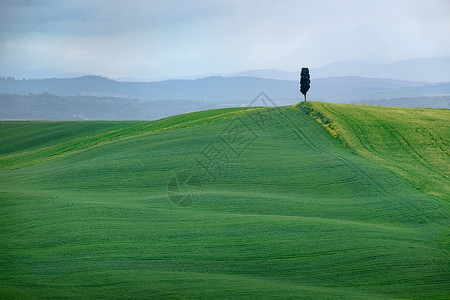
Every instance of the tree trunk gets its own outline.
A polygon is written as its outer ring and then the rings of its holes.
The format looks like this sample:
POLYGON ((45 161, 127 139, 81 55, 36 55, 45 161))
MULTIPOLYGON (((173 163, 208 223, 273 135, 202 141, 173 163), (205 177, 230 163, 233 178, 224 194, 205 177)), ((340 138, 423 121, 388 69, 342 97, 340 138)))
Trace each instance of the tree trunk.
POLYGON ((306 92, 304 95, 304 101, 306 101, 306 92))

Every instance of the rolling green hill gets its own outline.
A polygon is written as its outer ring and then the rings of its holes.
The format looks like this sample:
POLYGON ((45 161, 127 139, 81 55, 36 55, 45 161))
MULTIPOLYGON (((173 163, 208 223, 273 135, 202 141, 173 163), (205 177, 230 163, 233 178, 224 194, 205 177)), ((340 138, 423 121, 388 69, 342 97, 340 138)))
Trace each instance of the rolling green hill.
POLYGON ((333 105, 316 102, 297 106, 309 113, 323 124, 329 122, 323 127, 335 129, 332 134, 337 135, 349 146, 362 155, 370 158, 388 167, 407 179, 418 189, 450 200, 450 148, 449 144, 450 138, 450 109, 412 109, 339 104, 333 105))
POLYGON ((448 172, 448 111, 374 108, 315 103, 283 108, 242 108, 208 111, 177 116, 150 122, 0 122, 0 298, 154 298, 297 299, 448 298, 450 294, 448 172), (423 130, 414 130, 417 135, 408 134, 409 130, 420 123, 423 130), (420 142, 436 139, 420 152, 420 142), (413 179, 423 173, 423 185, 413 179), (414 111, 415 119, 401 119, 414 111), (427 168, 422 161, 431 162, 427 168), (180 183, 189 177, 187 184, 180 183))

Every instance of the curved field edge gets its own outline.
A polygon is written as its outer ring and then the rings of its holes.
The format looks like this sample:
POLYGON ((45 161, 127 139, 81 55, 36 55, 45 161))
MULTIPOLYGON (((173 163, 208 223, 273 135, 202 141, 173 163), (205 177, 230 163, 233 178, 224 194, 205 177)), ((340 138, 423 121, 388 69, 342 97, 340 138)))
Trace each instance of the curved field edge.
POLYGON ((341 104, 333 104, 318 102, 302 102, 293 107, 308 114, 324 127, 331 135, 341 140, 346 145, 361 155, 369 158, 389 168, 404 178, 419 190, 446 200, 450 200, 450 150, 449 144, 450 134, 450 109, 424 109, 341 104))
MULTIPOLYGON (((36 165, 80 151, 108 143, 133 137, 181 128, 192 127, 202 125, 237 116, 258 108, 228 108, 224 109, 217 109, 190 113, 169 117, 154 121, 145 122, 139 121, 131 122, 124 122, 124 126, 108 130, 108 126, 105 126, 106 130, 95 132, 87 130, 84 135, 65 140, 49 145, 44 144, 40 147, 34 147, 34 149, 27 150, 0 155, 0 170, 17 169, 36 165)), ((100 124, 116 124, 121 122, 108 122, 90 121, 84 123, 100 124)), ((17 124, 20 122, 5 122, 3 124, 17 124)), ((5 130, 11 129, 4 125, 2 129, 5 130)), ((67 122, 46 122, 54 124, 67 122)))

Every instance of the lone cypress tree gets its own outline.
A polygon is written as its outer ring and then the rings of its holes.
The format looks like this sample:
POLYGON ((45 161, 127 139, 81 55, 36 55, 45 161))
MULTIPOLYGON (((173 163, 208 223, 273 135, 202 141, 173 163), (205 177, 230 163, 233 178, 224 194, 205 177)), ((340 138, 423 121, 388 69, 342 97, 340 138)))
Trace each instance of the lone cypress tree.
POLYGON ((301 71, 300 85, 300 89, 301 93, 304 95, 304 101, 306 101, 306 95, 310 87, 310 80, 309 69, 307 68, 302 68, 301 71))

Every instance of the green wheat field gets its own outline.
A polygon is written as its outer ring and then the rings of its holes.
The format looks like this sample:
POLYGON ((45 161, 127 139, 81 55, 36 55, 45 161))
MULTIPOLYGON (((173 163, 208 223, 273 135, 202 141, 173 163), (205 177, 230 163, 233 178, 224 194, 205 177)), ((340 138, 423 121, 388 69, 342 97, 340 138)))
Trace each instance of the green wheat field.
POLYGON ((219 299, 450 299, 449 221, 450 217, 450 110, 393 108, 308 102, 279 108, 232 108, 191 113, 148 122, 113 122, 95 121, 65 122, 0 122, 0 299, 46 298, 51 299, 123 298, 219 299), (167 185, 183 178, 196 178, 197 185, 188 184, 167 185), (185 197, 176 206, 171 195, 185 197))

